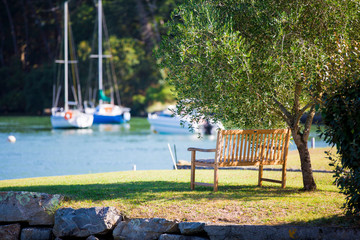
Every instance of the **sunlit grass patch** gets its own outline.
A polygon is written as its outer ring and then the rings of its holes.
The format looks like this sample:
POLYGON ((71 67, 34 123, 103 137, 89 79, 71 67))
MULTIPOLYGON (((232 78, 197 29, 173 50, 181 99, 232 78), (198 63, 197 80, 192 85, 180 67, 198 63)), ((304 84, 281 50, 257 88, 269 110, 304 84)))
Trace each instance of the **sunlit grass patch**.
MULTIPOLYGON (((135 171, 82 175, 10 180, 0 181, 0 191, 28 191, 52 193, 59 193, 67 196, 68 200, 62 206, 77 208, 99 206, 113 206, 118 208, 122 213, 131 218, 138 217, 161 217, 169 219, 176 219, 182 221, 202 221, 212 223, 250 224, 300 224, 323 225, 350 225, 351 221, 345 220, 341 207, 344 201, 344 197, 333 184, 332 174, 326 173, 314 173, 317 184, 319 190, 312 192, 306 192, 298 190, 302 187, 302 177, 300 172, 287 172, 287 189, 282 189, 279 184, 265 182, 263 187, 257 187, 257 171, 233 170, 220 170, 219 183, 219 191, 215 193, 208 187, 196 187, 195 191, 190 191, 190 170, 165 170, 161 171, 135 171)), ((197 170, 196 175, 196 181, 212 182, 213 170, 197 170)), ((263 177, 280 178, 282 172, 266 171, 263 177)))

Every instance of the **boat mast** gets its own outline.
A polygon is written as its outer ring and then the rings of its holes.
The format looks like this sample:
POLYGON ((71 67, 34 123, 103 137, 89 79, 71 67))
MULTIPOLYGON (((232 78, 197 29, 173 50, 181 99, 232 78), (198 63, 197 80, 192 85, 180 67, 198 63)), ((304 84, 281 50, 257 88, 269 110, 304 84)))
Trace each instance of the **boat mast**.
POLYGON ((68 111, 69 107, 68 106, 68 3, 67 0, 64 4, 64 47, 64 87, 65 95, 64 93, 65 102, 64 106, 65 112, 68 111))
MULTIPOLYGON (((102 89, 103 91, 103 75, 102 70, 103 72, 102 65, 102 57, 103 59, 102 52, 102 1, 100 0, 98 0, 98 61, 99 87, 99 93, 102 89)), ((103 100, 101 98, 99 101, 99 104, 102 104, 103 100)))

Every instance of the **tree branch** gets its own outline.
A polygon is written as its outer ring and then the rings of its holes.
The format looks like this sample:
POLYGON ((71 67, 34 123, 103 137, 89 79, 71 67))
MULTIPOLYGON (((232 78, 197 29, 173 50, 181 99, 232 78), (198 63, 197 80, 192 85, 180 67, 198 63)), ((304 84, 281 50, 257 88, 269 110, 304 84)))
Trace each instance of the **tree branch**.
POLYGON ((299 122, 300 120, 300 119, 307 109, 315 105, 314 102, 311 102, 307 104, 301 109, 300 108, 299 114, 296 115, 296 122, 299 122))
POLYGON ((310 130, 315 113, 315 105, 314 103, 311 107, 310 111, 307 117, 304 127, 303 140, 306 141, 308 140, 310 132, 310 130))
POLYGON ((299 113, 300 103, 299 105, 300 100, 299 98, 302 90, 302 86, 297 81, 295 84, 294 98, 294 102, 293 111, 295 114, 299 113))
POLYGON ((279 108, 284 115, 289 119, 291 119, 292 116, 290 112, 286 109, 284 105, 278 101, 275 97, 271 96, 273 97, 271 97, 275 103, 279 108))

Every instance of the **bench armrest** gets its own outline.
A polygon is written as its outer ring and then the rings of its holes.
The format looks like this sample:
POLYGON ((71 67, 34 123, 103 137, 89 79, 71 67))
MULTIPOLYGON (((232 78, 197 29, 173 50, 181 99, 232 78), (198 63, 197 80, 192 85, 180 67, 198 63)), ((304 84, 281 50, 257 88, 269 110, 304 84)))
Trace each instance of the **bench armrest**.
POLYGON ((216 152, 216 149, 209 149, 195 148, 191 147, 186 150, 191 151, 207 152, 216 152))

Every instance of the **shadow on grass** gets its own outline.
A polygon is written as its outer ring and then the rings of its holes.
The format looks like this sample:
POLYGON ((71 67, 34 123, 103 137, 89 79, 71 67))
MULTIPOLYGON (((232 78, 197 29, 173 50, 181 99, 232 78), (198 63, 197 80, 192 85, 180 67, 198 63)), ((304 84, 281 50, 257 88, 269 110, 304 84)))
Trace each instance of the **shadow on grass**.
POLYGON ((309 226, 323 226, 342 227, 348 227, 352 228, 354 227, 358 228, 360 224, 360 219, 359 217, 342 215, 341 216, 337 215, 332 215, 334 216, 326 217, 322 217, 314 220, 304 221, 300 221, 292 222, 285 225, 309 226))
POLYGON ((271 198, 277 198, 289 196, 296 197, 300 192, 298 189, 292 188, 283 189, 277 186, 272 187, 259 187, 255 185, 244 185, 246 186, 231 185, 219 186, 219 191, 214 193, 210 187, 196 187, 196 191, 191 191, 189 183, 174 182, 168 181, 136 181, 134 182, 103 184, 66 185, 52 185, 30 186, 4 187, 0 187, 0 191, 20 191, 41 192, 53 194, 61 194, 69 197, 74 200, 78 200, 82 201, 86 200, 99 201, 103 200, 122 199, 129 201, 134 201, 137 203, 160 199, 181 200, 188 200, 207 199, 211 200, 222 199, 249 201, 271 198))

